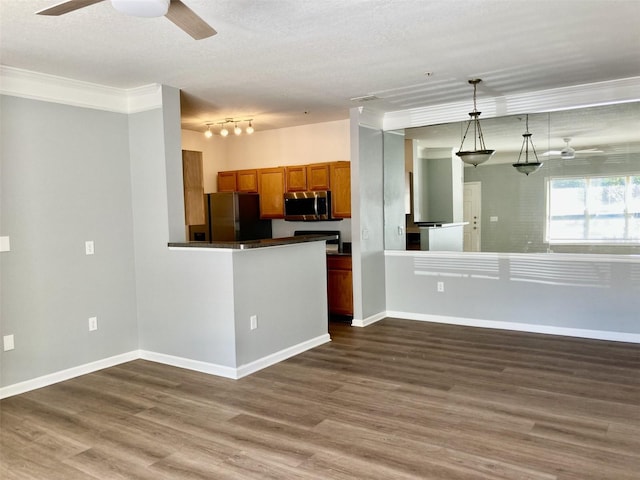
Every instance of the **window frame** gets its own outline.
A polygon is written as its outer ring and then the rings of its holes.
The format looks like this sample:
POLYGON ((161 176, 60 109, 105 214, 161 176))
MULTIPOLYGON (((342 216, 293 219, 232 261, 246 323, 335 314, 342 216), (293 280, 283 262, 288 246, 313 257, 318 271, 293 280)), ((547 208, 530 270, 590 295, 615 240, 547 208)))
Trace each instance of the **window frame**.
POLYGON ((629 211, 629 207, 631 202, 631 190, 632 186, 631 177, 635 177, 640 176, 640 172, 629 172, 605 175, 601 174, 571 175, 566 175, 550 176, 545 178, 545 189, 546 193, 545 204, 544 235, 545 243, 552 245, 611 245, 636 246, 640 245, 640 238, 630 238, 630 220, 634 217, 634 213, 629 211), (585 188, 585 208, 583 212, 584 224, 585 225, 584 232, 589 233, 589 224, 591 215, 589 209, 589 189, 593 179, 610 179, 613 178, 624 178, 625 185, 624 198, 624 212, 622 215, 624 218, 624 238, 616 239, 592 239, 588 238, 576 239, 555 239, 550 238, 551 225, 551 202, 552 184, 554 180, 584 180, 586 185, 585 188))

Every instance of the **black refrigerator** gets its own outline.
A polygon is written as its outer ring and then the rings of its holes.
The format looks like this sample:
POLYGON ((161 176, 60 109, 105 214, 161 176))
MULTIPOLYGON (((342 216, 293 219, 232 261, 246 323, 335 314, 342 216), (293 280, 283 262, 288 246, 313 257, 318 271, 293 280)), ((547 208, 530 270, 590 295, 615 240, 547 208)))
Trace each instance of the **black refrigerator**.
POLYGON ((206 224, 189 226, 189 240, 209 242, 222 241, 239 241, 272 238, 272 225, 270 219, 260 219, 259 204, 259 194, 232 192, 219 192, 205 195, 205 214, 206 224))

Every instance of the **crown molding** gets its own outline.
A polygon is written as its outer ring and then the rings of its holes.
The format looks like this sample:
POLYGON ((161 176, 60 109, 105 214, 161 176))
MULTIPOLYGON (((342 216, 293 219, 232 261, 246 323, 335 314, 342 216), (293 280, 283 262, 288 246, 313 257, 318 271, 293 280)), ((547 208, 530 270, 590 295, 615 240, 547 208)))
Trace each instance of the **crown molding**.
POLYGON ((146 85, 130 89, 122 89, 36 72, 0 65, 0 94, 81 107, 90 108, 126 114, 135 113, 160 107, 162 103, 161 85, 157 84, 146 85))
MULTIPOLYGON (((622 79, 524 93, 490 98, 478 99, 477 104, 483 118, 530 113, 538 113, 636 101, 640 101, 640 76, 622 79)), ((447 123, 467 120, 471 102, 457 102, 451 103, 384 113, 383 130, 391 130, 447 123)))

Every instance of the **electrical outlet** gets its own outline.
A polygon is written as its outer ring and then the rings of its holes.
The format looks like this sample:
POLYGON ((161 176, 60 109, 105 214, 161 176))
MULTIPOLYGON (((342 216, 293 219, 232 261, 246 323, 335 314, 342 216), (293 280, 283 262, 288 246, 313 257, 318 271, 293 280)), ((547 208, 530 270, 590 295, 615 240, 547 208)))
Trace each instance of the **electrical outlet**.
POLYGON ((251 315, 250 318, 250 329, 253 330, 257 329, 258 326, 257 321, 257 315, 251 315))
POLYGON ((12 333, 11 335, 7 335, 3 337, 3 347, 4 351, 7 351, 12 350, 15 348, 14 341, 14 336, 12 333))
POLYGON ((94 242, 92 241, 86 241, 85 244, 85 251, 86 255, 93 255, 94 253, 94 242))
POLYGON ((437 284, 437 291, 440 292, 444 292, 444 282, 440 281, 438 281, 437 284))
POLYGON ((88 319, 89 331, 94 331, 98 329, 97 318, 98 317, 91 317, 88 319))

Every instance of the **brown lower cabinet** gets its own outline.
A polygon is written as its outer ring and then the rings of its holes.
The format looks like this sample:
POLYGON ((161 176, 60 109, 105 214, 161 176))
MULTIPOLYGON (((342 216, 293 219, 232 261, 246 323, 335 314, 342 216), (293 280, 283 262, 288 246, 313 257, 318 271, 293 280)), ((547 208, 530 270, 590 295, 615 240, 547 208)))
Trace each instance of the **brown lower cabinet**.
POLYGON ((328 310, 330 314, 353 316, 352 256, 348 255, 327 255, 328 310))

